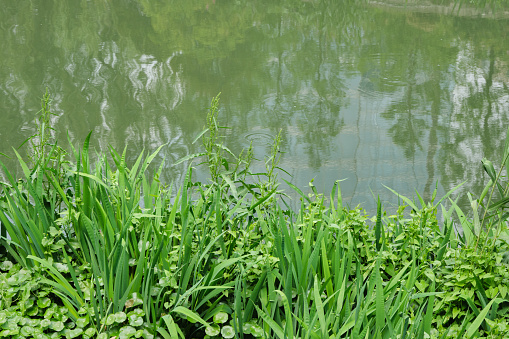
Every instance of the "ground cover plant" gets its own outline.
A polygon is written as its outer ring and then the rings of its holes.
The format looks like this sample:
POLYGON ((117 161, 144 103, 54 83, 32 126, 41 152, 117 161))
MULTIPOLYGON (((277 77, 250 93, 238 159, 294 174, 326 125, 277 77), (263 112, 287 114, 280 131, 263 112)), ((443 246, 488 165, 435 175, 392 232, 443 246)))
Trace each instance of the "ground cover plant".
POLYGON ((503 164, 498 170, 486 159, 482 163, 491 180, 478 198, 470 194, 471 208, 465 212, 454 202, 454 189, 439 200, 435 193, 430 201, 401 197, 402 205, 392 214, 385 211, 379 199, 376 216, 368 217, 361 207, 351 208, 343 205, 339 180, 328 195, 318 194, 311 183, 308 194, 289 183, 302 204, 296 211, 286 205, 288 198, 279 186, 280 134, 275 139, 263 173, 251 173, 251 164, 254 160, 252 147, 235 156, 223 143, 217 120, 219 97, 212 99, 203 133, 196 140, 203 142, 203 153, 190 155, 181 161, 193 160, 181 187, 166 186, 158 180, 164 164, 152 164, 161 148, 150 154, 141 153, 133 165, 126 165, 126 150, 100 154, 92 161, 88 136, 80 149, 70 144, 69 154, 51 138, 49 95, 43 97, 36 135, 29 140, 29 162, 16 152, 23 176, 15 179, 2 164, 6 181, 1 183, 0 212, 2 255, 0 259, 0 338, 448 338, 503 338, 509 335, 508 257, 509 251, 507 225, 509 198, 507 179, 509 144, 503 151, 503 164), (193 181, 193 166, 206 166, 210 171, 210 182, 193 181))

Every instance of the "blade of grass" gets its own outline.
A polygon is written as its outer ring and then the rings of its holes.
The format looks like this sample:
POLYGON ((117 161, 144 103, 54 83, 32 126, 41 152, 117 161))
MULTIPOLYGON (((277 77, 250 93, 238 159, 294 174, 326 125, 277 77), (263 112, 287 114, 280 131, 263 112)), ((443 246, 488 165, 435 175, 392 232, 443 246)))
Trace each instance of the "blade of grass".
POLYGON ((254 305, 256 309, 259 316, 263 319, 265 323, 269 325, 269 326, 277 337, 280 339, 285 339, 286 337, 284 332, 282 328, 268 315, 258 307, 259 306, 254 305))
POLYGON ((466 333, 466 337, 470 339, 473 338, 479 328, 484 320, 485 320, 486 316, 490 309, 492 305, 495 301, 499 301, 498 298, 493 298, 488 304, 479 314, 468 328, 466 333))
POLYGON ((376 250, 380 252, 381 245, 381 241, 380 241, 382 229, 381 217, 382 213, 382 207, 379 195, 378 197, 377 206, 377 214, 375 226, 375 238, 376 250))
MULTIPOLYGON (((428 297, 428 302, 426 308, 426 312, 424 318, 424 322, 423 326, 424 328, 424 332, 431 336, 431 328, 433 317, 433 310, 435 297, 434 293, 428 297)), ((432 284, 430 290, 431 293, 435 292, 435 281, 433 278, 432 284)))
MULTIPOLYGON (((314 286, 313 290, 314 296, 314 301, 320 325, 320 326, 322 337, 326 337, 328 328, 326 323, 324 309, 320 293, 320 288, 318 284, 318 277, 316 274, 314 277, 314 286)), ((293 335, 292 337, 289 338, 293 338, 293 335)))
POLYGON ((375 300, 376 308, 376 328, 381 334, 385 326, 386 319, 385 314, 385 298, 384 293, 383 284, 380 272, 380 255, 377 258, 375 270, 376 280, 376 302, 375 300))

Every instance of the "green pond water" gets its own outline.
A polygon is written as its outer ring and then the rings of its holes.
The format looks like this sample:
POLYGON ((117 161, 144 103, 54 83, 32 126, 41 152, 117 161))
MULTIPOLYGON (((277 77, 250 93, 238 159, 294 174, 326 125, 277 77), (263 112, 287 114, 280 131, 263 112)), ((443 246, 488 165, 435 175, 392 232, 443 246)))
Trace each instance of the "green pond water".
POLYGON ((121 151, 127 144, 131 162, 142 149, 151 151, 165 143, 160 158, 167 158, 163 179, 168 182, 182 180, 186 165, 172 166, 179 158, 200 150, 193 140, 202 131, 209 101, 221 91, 220 123, 227 126, 225 144, 237 153, 252 142, 259 160, 268 155, 270 140, 282 129, 282 166, 292 177, 283 173, 279 175, 304 189, 312 178, 319 191, 328 193, 334 182, 341 178, 344 201, 353 206, 361 203, 369 210, 375 206, 373 193, 389 203, 398 201, 383 185, 411 197, 416 190, 428 198, 438 182, 439 195, 466 180, 459 193, 479 192, 487 180, 480 162, 483 157, 499 162, 509 121, 509 14, 502 8, 482 11, 465 6, 455 8, 447 1, 290 1, 170 0, 92 1, 4 1, 0 9, 0 113, 0 152, 8 155, 35 131, 34 116, 40 107, 40 98, 47 87, 51 95, 57 139, 66 146, 67 133, 75 144, 81 144, 88 132, 93 130, 93 146, 99 151, 108 151, 108 144, 121 151))

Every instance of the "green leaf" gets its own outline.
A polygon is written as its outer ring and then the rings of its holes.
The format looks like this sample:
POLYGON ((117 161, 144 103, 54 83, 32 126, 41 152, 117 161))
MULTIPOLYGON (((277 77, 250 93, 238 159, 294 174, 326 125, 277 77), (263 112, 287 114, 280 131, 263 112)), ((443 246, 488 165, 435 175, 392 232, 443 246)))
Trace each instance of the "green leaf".
POLYGON ((106 185, 101 179, 96 176, 86 173, 82 172, 78 172, 70 170, 69 171, 69 172, 84 177, 89 178, 93 180, 102 186, 109 190, 109 186, 106 185))
MULTIPOLYGON (((433 309, 434 305, 435 295, 431 295, 428 297, 428 301, 427 303, 423 326, 426 334, 431 335, 431 325, 433 318, 433 309)), ((433 280, 432 283, 431 288, 431 292, 435 292, 435 280, 433 280)))
MULTIPOLYGON (((313 290, 314 294, 314 301, 316 309, 316 313, 318 317, 322 334, 322 335, 326 333, 327 331, 327 324, 326 324, 324 308, 321 297, 320 292, 320 288, 318 284, 318 276, 315 275, 314 280, 314 286, 313 290)), ((291 327, 291 321, 289 325, 287 319, 287 326, 290 325, 291 327)))
POLYGON ((213 316, 213 322, 217 324, 222 324, 227 322, 228 320, 228 314, 225 312, 219 312, 213 316))
POLYGON ((229 339, 234 337, 235 335, 235 334, 234 330, 232 326, 226 325, 228 326, 224 326, 221 330, 221 334, 223 338, 229 339))
MULTIPOLYGON (((158 332, 162 334, 164 331, 166 335, 165 338, 171 339, 175 339, 178 338, 181 333, 180 329, 171 316, 172 315, 166 315, 162 317, 162 318, 170 332, 170 334, 169 334, 161 327, 158 328, 158 332)), ((183 338, 185 337, 182 335, 179 337, 183 338)))
POLYGON ((414 294, 409 298, 411 299, 415 299, 427 297, 432 296, 440 295, 445 293, 447 292, 427 292, 425 293, 418 293, 414 294))
POLYGON ((478 329, 484 320, 492 305, 495 301, 499 302, 503 302, 503 300, 501 299, 495 298, 497 299, 492 299, 488 304, 479 314, 468 328, 466 333, 466 337, 470 339, 471 338, 476 334, 478 329))
POLYGON ((282 178, 283 181, 287 184, 294 190, 303 198, 309 203, 311 203, 311 202, 310 198, 303 193, 298 187, 293 184, 282 178))
POLYGON ((13 263, 10 261, 6 260, 1 263, 0 264, 0 270, 7 271, 8 271, 13 267, 13 263))
POLYGON ((85 337, 86 336, 89 338, 93 338, 96 333, 96 329, 94 328, 87 328, 89 329, 85 330, 84 335, 84 339, 85 337))
POLYGON ((419 210, 416 206, 411 200, 406 197, 401 195, 394 190, 384 185, 383 186, 399 197, 405 201, 405 203, 409 206, 414 210, 417 211, 419 210))
POLYGON ((40 308, 45 308, 49 307, 51 303, 51 299, 47 297, 44 297, 37 300, 37 306, 40 308))
POLYGON ((119 332, 119 339, 127 339, 135 335, 137 331, 136 330, 134 327, 130 326, 125 326, 121 328, 119 332))
POLYGON ((118 312, 113 315, 115 320, 115 322, 119 323, 119 324, 124 322, 127 318, 126 314, 123 312, 118 312))
POLYGON ((128 316, 130 326, 138 327, 142 325, 144 321, 143 322, 143 318, 135 314, 131 314, 133 315, 128 316))
POLYGON ((205 332, 207 335, 211 336, 215 336, 219 334, 220 332, 220 327, 216 324, 212 324, 214 325, 208 326, 206 327, 205 332))
POLYGON ((29 326, 23 326, 20 331, 21 335, 24 335, 22 336, 27 337, 33 334, 34 330, 34 328, 29 326))
POLYGON ((116 319, 114 314, 111 314, 107 316, 105 323, 106 326, 110 326, 114 324, 116 319))
POLYGON ((382 206, 379 195, 378 197, 377 206, 377 210, 375 228, 375 243, 377 251, 380 251, 381 245, 381 232, 383 231, 382 226, 381 216, 382 214, 382 206))
POLYGON ((197 153, 188 155, 180 159, 172 165, 175 166, 176 166, 183 162, 187 161, 188 160, 203 156, 207 155, 208 154, 204 152, 202 153, 197 153))
POLYGON ((276 186, 273 190, 269 192, 261 198, 257 199, 256 203, 255 203, 248 208, 251 211, 255 209, 258 206, 273 196, 273 195, 276 191, 278 187, 276 186))
POLYGON ((83 328, 89 323, 89 319, 88 315, 85 317, 81 317, 76 320, 76 326, 83 328))
POLYGON ((52 321, 50 327, 50 329, 55 331, 58 332, 62 331, 64 328, 64 323, 61 321, 52 321))
POLYGON ((200 322, 202 324, 206 327, 210 325, 205 321, 196 313, 182 306, 178 306, 173 309, 173 312, 179 313, 196 322, 200 322))
POLYGON ((70 338, 75 338, 82 334, 83 333, 83 329, 81 328, 76 328, 72 330, 70 330, 69 335, 70 338))
POLYGON ((262 327, 255 323, 249 323, 250 325, 250 333, 255 337, 262 337, 264 333, 262 327))
POLYGON ((268 324, 276 336, 280 339, 284 339, 285 335, 282 328, 270 317, 258 307, 259 306, 254 305, 257 311, 259 316, 268 324))
POLYGON ((376 263, 375 271, 376 279, 376 302, 375 300, 376 308, 376 328, 381 334, 384 328, 386 320, 385 311, 385 299, 382 280, 380 272, 380 256, 378 256, 376 263))
POLYGON ((53 286, 61 289, 63 293, 65 293, 74 300, 78 303, 78 309, 83 305, 83 301, 79 295, 76 291, 69 283, 66 278, 63 277, 47 260, 38 258, 33 256, 28 256, 28 258, 32 259, 38 262, 44 266, 49 272, 57 284, 56 286, 53 282, 47 279, 41 279, 45 282, 53 286))

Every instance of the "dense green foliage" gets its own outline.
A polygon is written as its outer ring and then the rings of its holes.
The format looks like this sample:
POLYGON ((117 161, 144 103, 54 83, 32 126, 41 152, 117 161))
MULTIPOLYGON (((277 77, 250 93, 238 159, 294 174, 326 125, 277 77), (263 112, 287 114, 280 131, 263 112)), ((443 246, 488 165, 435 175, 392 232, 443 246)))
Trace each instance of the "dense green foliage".
MULTIPOLYGON (((294 211, 284 204, 286 197, 278 185, 280 135, 275 138, 270 157, 265 160, 266 173, 251 173, 252 148, 236 156, 222 143, 220 128, 217 124, 218 100, 216 96, 210 106, 206 127, 197 140, 202 139, 205 152, 191 155, 182 160, 199 159, 210 169, 210 183, 194 182, 190 166, 185 181, 176 193, 159 181, 163 165, 154 168, 151 164, 160 149, 145 157, 142 152, 131 167, 126 164, 126 149, 121 154, 111 149, 109 160, 105 154, 92 162, 89 149, 90 133, 81 149, 70 148, 73 161, 65 161, 65 152, 50 140, 38 134, 31 138, 31 164, 18 157, 24 176, 18 180, 3 166, 8 182, 3 183, 0 198, 0 223, 7 232, 0 240, 6 249, 0 264, 0 337, 19 338, 109 338, 115 336, 119 338, 254 338, 445 338, 474 337, 503 338, 509 335, 508 254, 507 209, 509 202, 508 184, 487 159, 482 163, 492 179, 478 198, 470 196, 471 210, 467 214, 450 198, 452 191, 435 203, 436 191, 430 202, 401 197, 403 203, 393 215, 385 213, 379 200, 377 215, 370 219, 361 208, 349 209, 342 204, 339 180, 328 197, 318 194, 312 185, 309 196, 290 184, 301 199, 301 209, 294 211)), ((45 95, 38 131, 46 133, 44 115, 50 114, 49 97, 45 95)), ((503 166, 508 167, 509 147, 506 143, 503 166)))

